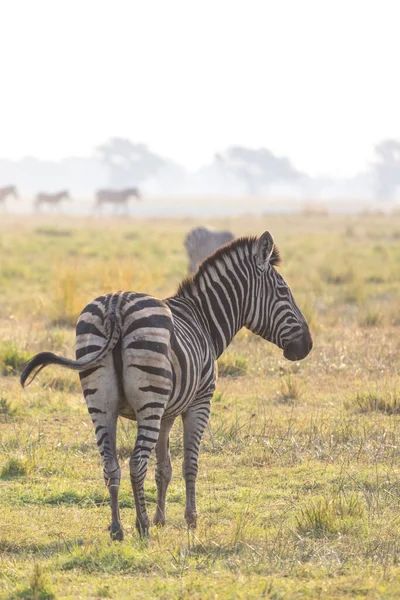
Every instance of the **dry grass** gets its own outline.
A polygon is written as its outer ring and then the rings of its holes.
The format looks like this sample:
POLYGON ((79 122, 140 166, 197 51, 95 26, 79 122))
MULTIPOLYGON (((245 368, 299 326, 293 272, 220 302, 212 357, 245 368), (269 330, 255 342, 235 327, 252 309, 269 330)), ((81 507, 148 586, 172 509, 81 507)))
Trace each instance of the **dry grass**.
MULTIPOLYGON (((20 389, 16 373, 27 356, 45 349, 69 356, 74 356, 74 322, 85 304, 99 294, 120 289, 135 289, 164 297, 174 292, 188 265, 181 242, 194 220, 112 221, 65 218, 60 228, 51 216, 20 220, 5 216, 0 223, 0 290, 0 368, 3 373, 0 392, 0 598, 233 598, 396 598, 400 596, 400 477, 399 473, 400 305, 400 215, 345 217, 307 212, 302 215, 213 221, 214 226, 232 229, 237 236, 271 230, 283 255, 282 272, 311 323, 315 348, 304 362, 288 363, 277 348, 242 330, 219 363, 220 379, 213 401, 211 421, 203 439, 198 486, 199 528, 195 533, 186 530, 184 518, 184 484, 181 476, 182 442, 180 421, 174 426, 170 443, 174 473, 167 500, 167 528, 153 529, 147 545, 137 539, 128 472, 129 457, 135 438, 135 424, 121 420, 117 436, 122 469, 121 508, 126 540, 115 545, 108 540, 109 501, 103 486, 101 463, 76 374, 55 368, 46 369, 26 392, 20 389)), ((154 512, 156 493, 153 458, 145 490, 150 512, 154 512)))

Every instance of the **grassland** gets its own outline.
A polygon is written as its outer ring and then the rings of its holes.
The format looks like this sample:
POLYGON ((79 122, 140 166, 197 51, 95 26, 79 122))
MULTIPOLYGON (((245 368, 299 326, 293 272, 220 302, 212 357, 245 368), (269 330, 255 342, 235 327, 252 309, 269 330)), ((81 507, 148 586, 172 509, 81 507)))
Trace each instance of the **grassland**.
MULTIPOLYGON (((128 288, 164 297, 173 293, 187 269, 182 240, 193 220, 125 220, 116 218, 92 220, 50 217, 2 218, 0 227, 0 598, 129 598, 195 599, 230 598, 365 598, 400 598, 400 216, 365 215, 350 218, 308 215, 215 221, 211 224, 231 228, 237 236, 271 230, 284 258, 280 269, 311 325, 315 348, 305 361, 289 364, 277 348, 242 330, 219 362, 220 377, 202 449, 198 485, 199 528, 188 532, 184 519, 184 488, 181 472, 182 447, 180 422, 173 429, 171 444, 174 473, 167 501, 167 527, 152 530, 148 543, 139 540, 134 527, 133 502, 129 484, 128 462, 135 435, 135 424, 122 420, 119 425, 119 454, 123 472, 121 502, 126 538, 121 544, 108 540, 109 504, 91 423, 79 388, 78 375, 52 367, 45 370, 26 391, 20 389, 17 376, 21 363, 35 352, 46 349, 72 357, 74 353, 74 321, 84 305, 98 294, 128 288)), ((153 460, 145 488, 150 512, 154 512, 156 490, 153 460)))

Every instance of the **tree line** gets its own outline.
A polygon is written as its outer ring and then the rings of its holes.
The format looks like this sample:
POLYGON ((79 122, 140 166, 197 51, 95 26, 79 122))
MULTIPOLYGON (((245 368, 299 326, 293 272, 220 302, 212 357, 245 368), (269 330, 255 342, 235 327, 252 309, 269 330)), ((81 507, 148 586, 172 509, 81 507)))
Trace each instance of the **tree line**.
POLYGON ((216 194, 271 195, 296 193, 305 197, 323 197, 328 194, 355 196, 369 196, 383 201, 394 199, 400 186, 400 141, 395 139, 384 140, 375 146, 375 158, 366 171, 346 180, 340 180, 330 177, 318 178, 296 169, 288 157, 278 156, 266 148, 249 148, 242 146, 232 146, 214 156, 210 164, 191 174, 178 164, 153 152, 144 144, 134 142, 126 138, 113 137, 95 149, 93 156, 86 158, 69 157, 57 162, 45 161, 30 157, 15 161, 0 159, 0 185, 15 184, 25 193, 32 193, 37 189, 53 190, 66 187, 72 189, 76 195, 90 195, 97 188, 106 186, 115 189, 137 186, 152 194, 212 193, 216 194))

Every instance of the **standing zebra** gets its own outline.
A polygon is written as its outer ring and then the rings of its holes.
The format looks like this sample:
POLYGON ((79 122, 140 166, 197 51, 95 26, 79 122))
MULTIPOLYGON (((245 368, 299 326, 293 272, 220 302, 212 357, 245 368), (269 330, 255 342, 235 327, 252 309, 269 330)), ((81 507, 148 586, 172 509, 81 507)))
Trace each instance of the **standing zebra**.
POLYGON ((209 418, 211 398, 215 388, 215 362, 243 326, 281 348, 286 358, 293 361, 302 360, 312 349, 312 340, 306 320, 298 308, 289 288, 275 267, 279 262, 279 255, 270 233, 266 232, 259 238, 241 238, 222 248, 202 264, 195 276, 184 280, 175 295, 163 301, 143 293, 123 292, 101 296, 86 306, 79 317, 76 330, 77 340, 76 361, 45 352, 35 355, 26 365, 21 375, 22 386, 33 371, 33 377, 46 365, 55 364, 79 371, 83 392, 95 430, 99 450, 104 462, 104 476, 111 498, 111 538, 121 540, 123 536, 118 501, 120 473, 116 450, 116 428, 118 415, 138 421, 138 428, 136 441, 130 461, 130 475, 136 507, 136 527, 141 535, 148 535, 149 523, 145 505, 144 485, 149 457, 154 447, 156 454, 157 507, 153 523, 164 524, 166 493, 172 474, 169 446, 169 433, 176 417, 182 415, 184 431, 184 452, 183 471, 186 487, 186 502, 185 517, 189 526, 195 527, 197 522, 195 490, 200 442, 209 418))
POLYGON ((201 262, 216 251, 221 246, 233 241, 234 235, 229 231, 218 231, 212 228, 199 226, 194 228, 189 231, 185 238, 184 243, 189 259, 189 273, 193 274, 198 268, 201 262))
POLYGON ((54 208, 54 207, 59 206, 64 199, 71 200, 68 190, 63 190, 59 192, 51 194, 47 193, 40 192, 36 195, 34 205, 37 211, 41 205, 47 205, 54 208))
POLYGON ((17 191, 16 186, 8 186, 0 188, 0 205, 6 206, 5 205, 6 199, 11 196, 15 199, 18 199, 18 195, 17 191))
POLYGON ((102 205, 107 204, 111 204, 115 207, 125 207, 125 211, 127 210, 128 204, 132 197, 136 198, 136 200, 140 200, 141 196, 138 188, 134 187, 121 190, 101 189, 96 192, 96 198, 95 207, 98 211, 102 205))

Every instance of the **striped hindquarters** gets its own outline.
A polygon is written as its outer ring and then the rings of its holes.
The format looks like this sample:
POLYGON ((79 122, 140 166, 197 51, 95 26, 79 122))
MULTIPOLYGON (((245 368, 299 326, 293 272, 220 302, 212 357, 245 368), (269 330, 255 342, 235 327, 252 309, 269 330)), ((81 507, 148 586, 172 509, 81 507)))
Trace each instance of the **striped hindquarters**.
MULTIPOLYGON (((76 330, 76 359, 96 355, 106 342, 110 320, 114 316, 120 327, 120 339, 114 348, 111 361, 107 358, 95 367, 80 373, 83 391, 88 404, 89 412, 99 406, 91 406, 90 395, 94 402, 98 396, 97 391, 108 386, 108 382, 116 377, 119 390, 119 413, 130 418, 150 417, 154 411, 158 415, 164 411, 172 386, 172 376, 170 360, 170 341, 173 325, 170 309, 161 301, 145 294, 122 292, 116 294, 101 296, 89 304, 82 312, 79 318, 76 330)), ((102 398, 100 404, 107 401, 102 398)))

